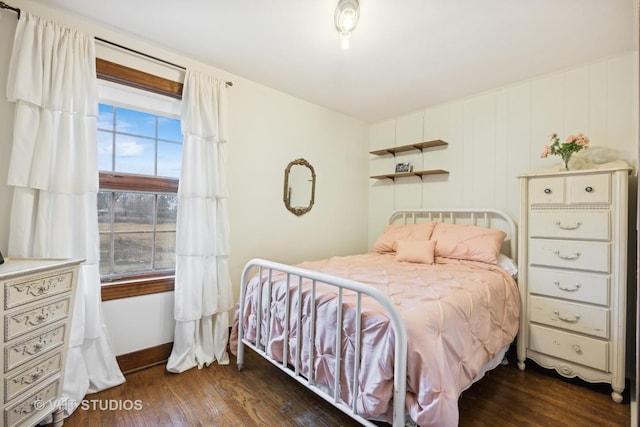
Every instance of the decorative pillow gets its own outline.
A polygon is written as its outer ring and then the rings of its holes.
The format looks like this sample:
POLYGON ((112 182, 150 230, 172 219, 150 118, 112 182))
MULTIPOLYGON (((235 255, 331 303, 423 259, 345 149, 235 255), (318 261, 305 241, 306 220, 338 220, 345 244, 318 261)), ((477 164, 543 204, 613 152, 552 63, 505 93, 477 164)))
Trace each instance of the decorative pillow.
POLYGON ((395 259, 398 261, 404 261, 413 263, 434 264, 436 242, 432 240, 396 240, 396 255, 395 259))
POLYGON ((479 261, 487 263, 495 264, 503 242, 507 234, 500 230, 486 228, 468 224, 459 224, 437 223, 432 234, 431 238, 437 241, 435 252, 436 256, 466 260, 479 261))
POLYGON ((383 232, 378 238, 374 244, 372 250, 379 253, 394 252, 396 251, 395 242, 399 240, 419 240, 424 241, 429 240, 435 226, 435 222, 426 222, 428 223, 410 224, 394 224, 387 226, 383 232))

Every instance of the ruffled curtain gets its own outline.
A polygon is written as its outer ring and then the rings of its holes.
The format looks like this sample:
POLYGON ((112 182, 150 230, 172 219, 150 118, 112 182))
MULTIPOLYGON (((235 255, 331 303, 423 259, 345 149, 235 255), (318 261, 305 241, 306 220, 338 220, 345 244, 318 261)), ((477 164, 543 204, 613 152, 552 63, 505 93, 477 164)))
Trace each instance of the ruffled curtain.
POLYGON ((9 70, 7 92, 8 101, 16 101, 13 142, 7 183, 15 188, 11 209, 8 255, 14 257, 81 258, 87 260, 80 266, 63 390, 63 395, 78 404, 86 394, 121 384, 124 380, 110 345, 101 310, 97 205, 98 180, 96 115, 97 111, 97 95, 94 40, 86 35, 23 11, 17 27, 9 70))
POLYGON ((225 83, 211 77, 187 70, 183 91, 181 120, 184 139, 181 173, 179 184, 176 241, 176 265, 174 314, 176 322, 174 344, 166 369, 170 372, 182 372, 196 366, 201 368, 216 361, 220 364, 229 364, 227 351, 229 322, 227 313, 232 307, 231 285, 228 266, 229 241, 228 234, 226 167, 226 88, 225 83))

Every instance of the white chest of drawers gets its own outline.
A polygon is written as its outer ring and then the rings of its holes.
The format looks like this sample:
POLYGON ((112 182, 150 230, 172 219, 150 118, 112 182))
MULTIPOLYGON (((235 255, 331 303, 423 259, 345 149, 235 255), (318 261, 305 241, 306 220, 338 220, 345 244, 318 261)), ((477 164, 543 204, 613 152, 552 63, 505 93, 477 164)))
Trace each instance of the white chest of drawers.
POLYGON ((50 414, 54 413, 54 425, 62 425, 62 406, 57 404, 62 392, 62 385, 79 264, 83 260, 10 259, 6 259, 4 264, 0 265, 0 284, 2 288, 2 303, 3 341, 0 361, 3 371, 2 393, 3 415, 2 425, 7 427, 36 425, 50 414))
POLYGON ((629 168, 527 174, 520 177, 521 194, 518 263, 520 271, 518 279, 522 305, 519 336, 517 344, 519 369, 524 370, 526 357, 544 367, 554 369, 563 376, 578 377, 590 382, 606 382, 612 385, 612 400, 621 403, 625 382, 625 348, 627 269, 628 191, 629 168))

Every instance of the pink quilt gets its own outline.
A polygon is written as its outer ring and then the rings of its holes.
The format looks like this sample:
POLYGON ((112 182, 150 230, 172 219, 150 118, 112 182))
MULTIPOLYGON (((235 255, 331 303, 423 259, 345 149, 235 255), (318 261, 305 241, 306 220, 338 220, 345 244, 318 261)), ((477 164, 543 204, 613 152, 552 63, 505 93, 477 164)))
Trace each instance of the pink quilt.
MULTIPOLYGON (((368 284, 387 294, 396 305, 405 323, 408 335, 407 394, 406 406, 409 415, 419 426, 458 426, 458 399, 461 392, 470 385, 486 363, 515 338, 518 328, 520 302, 516 282, 505 272, 495 265, 437 257, 434 265, 396 262, 394 254, 369 253, 302 263, 299 267, 354 280, 368 284)), ((359 414, 366 418, 391 421, 393 380, 394 336, 388 319, 376 302, 365 297, 362 303, 362 351, 359 376, 360 384, 356 400, 359 414)), ((319 284, 317 291, 316 331, 313 359, 314 378, 319 387, 332 391, 335 377, 336 315, 337 297, 331 288, 319 284)), ((283 360, 285 297, 284 275, 274 274, 272 280, 273 301, 269 318, 270 336, 267 343, 267 308, 263 306, 261 340, 269 356, 279 361, 283 360)), ((349 405, 353 398, 352 381, 354 362, 355 319, 354 296, 345 291, 343 302, 341 397, 349 405)), ((247 288, 247 301, 243 319, 246 338, 254 341, 256 336, 258 279, 253 278, 247 288)), ((310 319, 310 286, 303 282, 302 302, 303 322, 303 336, 308 336, 310 319)), ((288 363, 295 360, 297 326, 292 314, 288 342, 288 363)), ((309 373, 310 346, 307 340, 303 340, 299 359, 304 375, 309 373)), ((297 309, 298 298, 295 285, 290 293, 292 311, 297 309)), ((231 348, 237 350, 237 318, 232 329, 231 348)), ((267 286, 262 286, 263 300, 267 300, 267 286)))

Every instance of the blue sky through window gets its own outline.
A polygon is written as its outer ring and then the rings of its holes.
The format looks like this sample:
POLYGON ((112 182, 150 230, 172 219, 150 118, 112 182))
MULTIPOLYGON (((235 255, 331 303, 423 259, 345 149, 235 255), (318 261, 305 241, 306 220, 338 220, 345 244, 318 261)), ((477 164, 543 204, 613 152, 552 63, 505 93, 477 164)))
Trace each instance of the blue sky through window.
POLYGON ((179 119, 170 118, 139 111, 99 103, 98 130, 98 142, 99 170, 179 178, 182 152, 182 137, 179 119))

